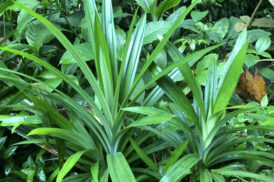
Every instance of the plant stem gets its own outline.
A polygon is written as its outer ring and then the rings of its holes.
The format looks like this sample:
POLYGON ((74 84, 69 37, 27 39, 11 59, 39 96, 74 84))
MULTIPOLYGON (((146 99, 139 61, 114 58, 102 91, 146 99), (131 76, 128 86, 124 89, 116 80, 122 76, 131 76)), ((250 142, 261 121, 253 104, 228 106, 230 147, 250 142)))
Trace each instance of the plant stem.
POLYGON ((262 59, 257 62, 268 61, 274 61, 274 59, 262 59))
POLYGON ((253 12, 249 21, 247 25, 247 27, 251 25, 251 24, 258 9, 263 1, 264 0, 260 0, 257 5, 253 12))

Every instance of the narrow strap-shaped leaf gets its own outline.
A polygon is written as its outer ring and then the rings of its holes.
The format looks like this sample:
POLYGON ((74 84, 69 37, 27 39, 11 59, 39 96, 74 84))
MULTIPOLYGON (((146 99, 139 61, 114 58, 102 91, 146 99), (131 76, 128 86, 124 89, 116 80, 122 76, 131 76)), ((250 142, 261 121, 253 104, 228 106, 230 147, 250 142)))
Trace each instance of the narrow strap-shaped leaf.
MULTIPOLYGON (((106 102, 102 92, 97 83, 97 81, 95 77, 91 71, 86 63, 75 49, 71 43, 59 29, 45 18, 17 2, 13 1, 16 5, 23 9, 34 17, 36 18, 43 23, 60 42, 71 54, 75 59, 80 68, 87 79, 90 85, 98 98, 108 120, 110 123, 112 120, 111 113, 109 108, 106 102)), ((94 105, 91 106, 94 107, 94 105)))
POLYGON ((35 128, 37 129, 33 129, 28 135, 28 136, 33 135, 49 135, 51 136, 60 138, 70 142, 81 147, 85 149, 95 149, 96 147, 91 144, 93 143, 91 143, 85 139, 85 138, 78 134, 74 132, 68 130, 56 128, 35 128))
POLYGON ((98 161, 91 167, 91 171, 92 177, 95 182, 99 182, 99 162, 98 161))
POLYGON ((210 170, 204 169, 203 168, 200 172, 200 182, 213 182, 211 175, 209 171, 210 170))
POLYGON ((165 12, 167 10, 176 6, 182 1, 180 0, 167 0, 163 1, 155 10, 154 13, 157 17, 160 17, 164 11, 165 12))
MULTIPOLYGON (((184 78, 184 80, 187 84, 189 88, 190 88, 197 103, 199 107, 203 120, 205 120, 205 111, 203 101, 202 91, 200 86, 197 82, 190 67, 187 63, 186 63, 178 67, 184 78)), ((170 55, 174 62, 181 61, 179 60, 183 59, 183 55, 180 52, 176 47, 175 45, 169 42, 168 41, 167 46, 168 52, 170 55)), ((192 61, 193 63, 193 60, 192 61)))
MULTIPOLYGON (((177 62, 172 63, 172 64, 163 70, 149 81, 143 88, 143 89, 139 91, 139 92, 127 105, 127 106, 131 106, 144 91, 158 80, 160 79, 179 66, 193 60, 198 60, 203 56, 210 51, 215 49, 219 47, 221 45, 215 45, 193 53, 185 57, 181 60, 177 62)), ((116 120, 118 120, 119 121, 123 115, 124 110, 121 112, 120 112, 116 120)), ((117 128, 117 127, 118 126, 114 127, 117 128)), ((163 92, 162 90, 161 92, 163 92)))
POLYGON ((199 131, 201 132, 201 128, 200 127, 198 118, 192 105, 186 96, 181 90, 170 78, 166 77, 165 77, 163 78, 162 78, 158 81, 157 82, 159 86, 163 89, 166 94, 175 104, 179 106, 182 111, 187 115, 189 121, 194 123, 194 124, 198 130, 199 131))
POLYGON ((134 97, 128 105, 129 105, 133 104, 136 100, 142 93, 143 92, 154 83, 158 80, 165 76, 166 75, 171 71, 180 66, 181 65, 183 65, 191 61, 196 60, 196 61, 198 60, 206 54, 211 51, 217 48, 222 45, 216 45, 198 51, 186 56, 180 60, 176 62, 173 63, 164 69, 160 72, 147 83, 142 90, 140 90, 138 94, 134 97))
POLYGON ((71 80, 63 73, 51 65, 44 61, 32 55, 16 50, 4 47, 0 47, 0 49, 13 53, 23 56, 33 61, 38 64, 39 64, 52 72, 56 75, 61 78, 65 81, 81 95, 88 103, 93 109, 102 122, 103 123, 108 135, 111 136, 112 134, 110 127, 102 113, 96 105, 92 99, 81 87, 71 80))
POLYGON ((157 166, 149 157, 138 145, 135 140, 130 137, 129 140, 134 149, 139 157, 143 160, 144 163, 148 165, 150 169, 156 172, 157 172, 158 168, 157 166))
POLYGON ((109 55, 112 70, 113 80, 114 85, 116 85, 118 78, 117 56, 116 43, 116 37, 114 23, 113 13, 112 4, 111 0, 103 0, 102 11, 102 24, 106 39, 107 45, 108 45, 109 55))
MULTIPOLYGON (((139 9, 139 5, 135 12, 132 20, 130 26, 127 37, 125 46, 122 57, 122 63, 120 67, 119 72, 118 78, 115 90, 114 100, 113 107, 113 113, 117 113, 118 112, 119 100, 121 96, 121 88, 124 72, 127 56, 127 51, 128 51, 131 40, 132 35, 138 10, 139 9)), ((115 119, 115 124, 118 125, 120 124, 117 122, 116 121, 120 121, 119 117, 117 120, 116 116, 117 118, 116 114, 114 117, 115 119)))
POLYGON ((215 174, 216 173, 211 173, 212 178, 214 181, 215 182, 226 182, 225 178, 221 175, 215 174))
POLYGON ((190 173, 190 169, 200 160, 194 155, 190 154, 185 156, 175 163, 166 173, 161 179, 160 182, 177 182, 179 181, 188 174, 190 173))
POLYGON ((200 0, 193 0, 191 4, 182 14, 176 21, 163 38, 154 50, 151 55, 148 59, 138 75, 134 81, 134 82, 126 98, 123 100, 122 107, 128 102, 128 100, 133 92, 138 83, 141 79, 150 66, 154 60, 164 47, 176 29, 180 26, 182 22, 189 13, 196 5, 196 4, 200 2, 200 0))
MULTIPOLYGON (((106 130, 106 134, 103 130, 101 126, 95 118, 90 116, 90 115, 89 111, 88 111, 76 103, 73 99, 62 92, 56 89, 54 89, 56 93, 60 94, 59 95, 46 92, 46 94, 42 92, 39 94, 45 94, 45 97, 50 97, 58 102, 62 105, 67 108, 69 108, 79 114, 78 116, 85 122, 86 126, 88 126, 98 138, 107 151, 110 149, 110 145, 106 135, 111 136, 111 132, 110 135, 108 130, 106 130)), ((2 77, 1 74, 7 72, 9 75, 8 79, 13 79, 17 81, 19 77, 15 76, 14 78, 15 73, 16 74, 34 81, 43 85, 44 84, 43 82, 32 77, 19 72, 0 67, 0 78, 2 77)), ((55 116, 51 117, 55 118, 58 123, 59 121, 60 127, 61 125, 66 123, 59 118, 55 116)), ((10 106, 13 108, 17 107, 22 108, 19 104, 14 106, 10 106)), ((54 111, 50 111, 51 114, 56 112, 55 109, 54 111)), ((37 101, 38 104, 43 105, 42 103, 38 102, 37 101)), ((23 109, 26 109, 26 106, 24 106, 23 109)), ((62 128, 67 128, 65 127, 69 125, 64 125, 66 126, 62 128)), ((103 122, 104 124, 104 120, 100 120, 103 122)), ((32 107, 29 109, 33 109, 32 107)), ((85 137, 88 138, 90 137, 85 137)))
POLYGON ((8 0, 4 2, 0 7, 0 14, 2 14, 7 8, 13 4, 12 0, 8 0))
POLYGON ((166 114, 161 114, 151 115, 144 117, 141 118, 137 120, 132 122, 132 123, 127 126, 129 127, 136 127, 150 125, 154 124, 158 124, 163 123, 169 121, 173 116, 174 118, 174 115, 165 113, 166 114))
POLYGON ((109 174, 108 169, 106 169, 103 174, 100 178, 100 182, 108 182, 109 180, 109 174))
POLYGON ((187 146, 189 142, 188 138, 187 140, 186 140, 177 148, 175 150, 170 157, 168 161, 165 166, 165 170, 167 171, 180 157, 187 146))
POLYGON ((119 152, 114 155, 114 156, 110 154, 107 155, 107 162, 108 168, 111 178, 113 182, 120 182, 124 181, 129 182, 136 182, 136 180, 127 161, 122 153, 119 152))
POLYGON ((204 101, 206 116, 207 118, 210 117, 213 108, 212 108, 214 100, 216 94, 217 86, 218 75, 217 74, 217 63, 214 59, 210 64, 208 69, 207 80, 205 88, 204 101))
POLYGON ((63 179, 68 172, 74 167, 77 162, 81 157, 84 153, 86 151, 80 151, 70 156, 66 161, 60 171, 57 177, 56 182, 62 182, 63 179))
POLYGON ((259 180, 267 181, 268 182, 272 182, 274 181, 272 177, 263 175, 264 174, 259 174, 243 171, 239 170, 225 169, 215 169, 213 170, 212 171, 212 172, 222 175, 227 176, 244 177, 251 178, 259 180))
POLYGON ((92 50, 89 50, 95 54, 95 48, 96 44, 94 44, 94 35, 95 37, 94 30, 94 22, 95 14, 99 12, 98 11, 96 7, 95 0, 83 0, 84 6, 85 17, 85 21, 87 25, 88 31, 89 42, 91 46, 92 50))
POLYGON ((154 107, 143 107, 137 106, 139 107, 131 107, 121 109, 123 110, 136 113, 147 115, 153 115, 160 114, 169 113, 165 111, 154 107))
POLYGON ((146 23, 146 15, 144 15, 139 21, 132 35, 126 55, 126 58, 123 70, 122 82, 121 87, 121 96, 120 100, 122 100, 126 97, 130 90, 133 84, 135 77, 136 73, 142 46, 143 44, 144 35, 145 31, 146 23))
POLYGON ((54 181, 54 180, 58 174, 59 172, 59 168, 57 168, 57 170, 56 168, 50 176, 49 175, 48 181, 50 182, 54 181))
POLYGON ((269 161, 274 160, 274 155, 270 152, 255 151, 249 150, 244 150, 242 151, 238 151, 226 152, 217 156, 214 157, 210 162, 210 164, 215 164, 226 161, 238 159, 259 160, 265 161, 269 161), (269 160, 270 159, 272 160, 269 160))
POLYGON ((231 54, 224 68, 223 73, 218 84, 218 89, 216 97, 213 108, 213 112, 215 113, 225 108, 227 105, 235 89, 238 82, 238 80, 242 71, 242 68, 244 63, 246 52, 248 47, 247 38, 247 31, 248 30, 244 29, 238 38, 231 54))
POLYGON ((156 135, 161 138, 165 141, 169 143, 169 145, 176 148, 177 147, 182 143, 181 138, 179 134, 173 131, 175 130, 172 129, 168 129, 170 128, 163 127, 160 125, 159 125, 156 127, 155 128, 147 125, 148 126, 140 126, 140 128, 144 129, 156 135))
POLYGON ((114 91, 113 84, 113 74, 111 62, 109 55, 108 47, 102 27, 99 18, 98 14, 96 13, 94 17, 95 18, 94 22, 94 31, 95 35, 94 42, 96 44, 95 48, 96 54, 95 64, 98 78, 100 86, 104 93, 106 101, 111 110, 112 110, 113 102, 114 91))

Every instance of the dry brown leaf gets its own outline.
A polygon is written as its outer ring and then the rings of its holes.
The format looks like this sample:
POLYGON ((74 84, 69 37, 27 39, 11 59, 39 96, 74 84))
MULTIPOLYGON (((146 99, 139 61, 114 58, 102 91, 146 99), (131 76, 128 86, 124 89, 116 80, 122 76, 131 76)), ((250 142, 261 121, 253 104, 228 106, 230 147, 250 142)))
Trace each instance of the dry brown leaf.
POLYGON ((236 90, 236 93, 244 99, 249 99, 247 98, 254 100, 258 102, 261 102, 262 98, 266 95, 265 82, 263 78, 258 71, 257 68, 256 68, 254 77, 246 68, 246 70, 245 72, 241 74, 236 90))
POLYGON ((245 88, 246 86, 246 92, 250 95, 252 95, 253 91, 253 85, 252 87, 253 83, 253 76, 249 71, 247 68, 245 74, 246 79, 246 83, 245 88))
POLYGON ((256 69, 253 82, 253 91, 252 96, 253 94, 254 100, 255 100, 259 102, 261 102, 262 98, 266 95, 265 82, 263 78, 260 74, 257 69, 256 69))
POLYGON ((240 32, 245 28, 246 24, 242 22, 238 22, 234 25, 234 29, 236 32, 240 32))

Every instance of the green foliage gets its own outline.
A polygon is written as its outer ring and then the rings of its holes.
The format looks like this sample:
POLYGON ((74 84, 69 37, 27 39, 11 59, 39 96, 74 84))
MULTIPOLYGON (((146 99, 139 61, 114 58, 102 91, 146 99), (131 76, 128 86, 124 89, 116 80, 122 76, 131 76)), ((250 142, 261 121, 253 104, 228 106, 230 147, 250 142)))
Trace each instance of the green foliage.
MULTIPOLYGON (((240 28, 251 20, 247 16, 238 18, 232 17, 208 22, 212 17, 212 12, 207 9, 207 5, 222 6, 227 2, 216 1, 146 0, 126 1, 96 0, 36 1, 6 0, 0 7, 4 39, 0 43, 0 127, 0 148, 1 168, 5 172, 0 175, 2 181, 71 181, 75 182, 92 181, 98 182, 117 181, 163 181, 167 182, 180 181, 225 181, 235 177, 246 180, 271 180, 273 171, 273 110, 271 93, 267 94, 260 103, 250 102, 245 105, 234 105, 232 101, 236 98, 239 104, 243 102, 234 92, 244 66, 251 69, 260 64, 260 59, 272 60, 271 53, 271 30, 240 28), (29 152, 21 156, 17 156, 24 149, 29 152), (13 135, 6 134, 9 129, 13 135)), ((272 79, 273 73, 270 66, 258 69, 265 78, 272 79)))

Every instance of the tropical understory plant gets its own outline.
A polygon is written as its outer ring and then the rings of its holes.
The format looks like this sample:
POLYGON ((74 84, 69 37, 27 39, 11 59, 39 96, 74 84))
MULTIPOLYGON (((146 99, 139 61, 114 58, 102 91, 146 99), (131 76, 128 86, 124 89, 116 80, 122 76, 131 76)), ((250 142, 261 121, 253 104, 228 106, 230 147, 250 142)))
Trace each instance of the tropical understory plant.
POLYGON ((267 180, 272 178, 247 171, 243 162, 234 166, 233 162, 240 160, 241 162, 251 158, 263 166, 272 167, 273 156, 271 152, 265 152, 243 149, 239 150, 229 149, 236 145, 255 140, 259 142, 273 143, 273 139, 263 138, 238 138, 234 132, 245 130, 258 130, 265 132, 273 131, 273 126, 254 126, 242 128, 228 128, 225 123, 239 113, 256 111, 258 107, 252 106, 235 106, 236 111, 226 113, 228 103, 235 88, 242 69, 247 47, 246 38, 247 34, 245 29, 241 34, 226 64, 223 75, 218 82, 216 62, 212 62, 208 75, 208 81, 204 91, 195 79, 190 67, 196 63, 200 58, 222 45, 212 46, 183 56, 169 39, 185 18, 199 1, 195 0, 178 17, 166 34, 151 53, 147 53, 144 63, 140 62, 146 24, 146 14, 140 17, 137 10, 133 16, 122 55, 118 56, 113 14, 111 0, 103 0, 101 9, 97 8, 94 0, 84 0, 85 21, 88 31, 88 42, 93 58, 92 66, 85 61, 73 45, 59 29, 44 17, 15 1, 6 1, 0 10, 3 11, 13 4, 40 21, 56 38, 72 56, 85 78, 85 87, 74 81, 72 75, 67 75, 44 60, 33 54, 14 49, 12 44, 0 47, 0 50, 21 56, 23 61, 30 60, 48 70, 49 76, 59 79, 75 90, 85 103, 80 103, 54 86, 34 76, 8 69, 5 64, 0 65, 0 79, 8 86, 19 91, 7 100, 5 106, 1 106, 1 126, 9 127, 13 131, 21 133, 27 140, 18 144, 33 143, 55 149, 58 153, 59 166, 47 180, 52 181, 88 181, 109 181, 109 175, 112 181, 179 181, 184 178, 190 181, 225 181, 224 176, 231 176, 250 177, 258 179, 267 180), (164 48, 174 62, 163 69, 155 65, 153 61, 164 48), (182 76, 193 95, 193 100, 189 99, 175 83, 182 76), (168 106, 160 108, 154 107, 165 94, 168 98, 168 106), (138 85, 148 72, 152 73, 151 79, 140 89, 138 85), (64 178, 74 166, 78 169, 80 174, 64 178), (136 101, 142 94, 146 94, 144 101, 140 106, 136 106, 136 101), (170 150, 176 148, 172 154, 161 155, 161 152, 170 150), (222 169, 224 163, 233 165, 222 169), (149 144, 152 140, 156 143, 149 144), (60 107, 64 112, 60 113, 60 107))

